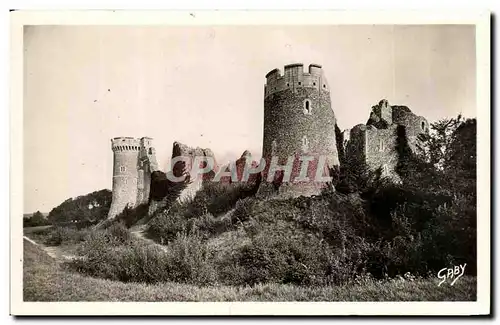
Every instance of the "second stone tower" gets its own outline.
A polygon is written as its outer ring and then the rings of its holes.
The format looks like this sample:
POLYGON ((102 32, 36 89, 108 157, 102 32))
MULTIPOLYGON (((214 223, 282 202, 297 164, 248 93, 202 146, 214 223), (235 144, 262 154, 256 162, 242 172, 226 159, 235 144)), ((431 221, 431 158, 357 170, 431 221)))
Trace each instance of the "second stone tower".
POLYGON ((331 106, 330 89, 321 66, 316 64, 310 64, 306 73, 303 64, 292 64, 284 66, 284 74, 278 69, 271 70, 266 76, 266 82, 264 90, 264 120, 263 157, 266 161, 266 167, 262 175, 264 181, 259 189, 260 193, 276 192, 283 196, 315 195, 320 193, 324 188, 332 185, 324 181, 324 176, 328 176, 339 164, 335 133, 336 118, 331 106), (290 160, 294 160, 291 174, 286 176, 286 168, 274 172, 273 165, 285 166, 293 164, 290 160), (307 173, 301 170, 307 167, 307 173))

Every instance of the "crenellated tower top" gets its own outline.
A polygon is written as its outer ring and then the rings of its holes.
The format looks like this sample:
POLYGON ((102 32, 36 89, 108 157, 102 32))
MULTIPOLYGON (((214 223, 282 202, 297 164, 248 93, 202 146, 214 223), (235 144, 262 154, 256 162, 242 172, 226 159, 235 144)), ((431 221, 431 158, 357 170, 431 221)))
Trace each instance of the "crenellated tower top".
POLYGON ((112 139, 111 138, 112 150, 115 151, 139 151, 141 145, 140 140, 132 137, 116 137, 112 139))
POLYGON ((280 69, 275 69, 269 72, 266 76, 265 93, 265 98, 275 93, 285 90, 290 90, 294 91, 300 88, 313 88, 323 92, 329 92, 329 87, 326 79, 323 74, 322 66, 317 64, 310 64, 307 72, 304 72, 304 65, 300 63, 286 65, 284 68, 284 74, 282 75, 280 69))

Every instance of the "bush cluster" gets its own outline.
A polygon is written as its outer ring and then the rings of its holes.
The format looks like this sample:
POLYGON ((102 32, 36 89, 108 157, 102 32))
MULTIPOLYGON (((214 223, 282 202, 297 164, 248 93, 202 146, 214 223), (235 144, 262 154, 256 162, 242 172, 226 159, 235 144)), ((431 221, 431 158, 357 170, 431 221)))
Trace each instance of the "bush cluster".
POLYGON ((155 238, 158 242, 165 243, 172 241, 180 231, 188 234, 195 233, 205 238, 211 237, 231 229, 232 225, 231 218, 223 215, 229 211, 246 198, 254 195, 256 190, 254 185, 244 184, 232 184, 214 183, 210 182, 203 186, 201 190, 192 198, 187 198, 181 202, 175 202, 168 210, 159 213, 149 222, 147 232, 151 238, 155 238))
POLYGON ((201 240, 195 236, 190 236, 180 233, 170 245, 168 250, 164 250, 156 245, 148 245, 142 242, 132 239, 128 230, 124 225, 115 224, 109 228, 91 231, 87 236, 85 241, 78 250, 78 254, 83 258, 74 260, 69 263, 72 268, 87 275, 126 282, 141 282, 152 283, 164 281, 171 281, 198 284, 210 284, 216 281, 214 270, 211 263, 211 257, 206 246, 202 244, 201 240))
POLYGON ((49 225, 51 224, 49 220, 39 211, 37 211, 31 216, 24 216, 23 219, 23 227, 36 227, 49 225))
POLYGON ((78 223, 83 222, 88 226, 88 224, 94 224, 102 220, 106 219, 111 204, 112 194, 110 190, 105 189, 103 190, 97 191, 74 198, 70 198, 51 210, 47 218, 53 224, 57 224, 61 225, 78 223))
MULTIPOLYGON (((440 201, 434 196, 418 195, 406 188, 396 187, 375 190, 370 201, 362 199, 359 195, 327 194, 318 197, 281 200, 260 200, 253 197, 238 201, 235 210, 223 218, 217 218, 208 213, 188 219, 179 214, 159 216, 151 224, 163 240, 166 250, 131 241, 126 228, 120 224, 89 234, 81 252, 85 262, 76 262, 80 271, 90 275, 123 281, 157 282, 171 281, 200 284, 254 285, 260 283, 287 283, 303 285, 329 285, 347 283, 364 274, 377 278, 402 276, 408 273, 425 276, 446 266, 464 262, 471 266, 475 257, 475 216, 473 207, 465 206, 463 198, 457 197, 440 201), (210 244, 221 234, 237 231, 243 235, 226 239, 219 246, 210 244), (392 208, 379 209, 381 197, 384 201, 383 206, 392 208)), ((475 272, 470 267, 468 273, 475 272)))
POLYGON ((79 229, 68 227, 57 227, 50 230, 47 235, 44 242, 46 245, 53 246, 58 246, 63 244, 78 243, 84 241, 88 231, 87 229, 79 229))
POLYGON ((119 214, 116 216, 114 220, 115 220, 122 223, 127 227, 129 228, 135 224, 140 220, 144 218, 147 218, 149 205, 147 203, 143 203, 133 208, 131 208, 128 206, 119 214))

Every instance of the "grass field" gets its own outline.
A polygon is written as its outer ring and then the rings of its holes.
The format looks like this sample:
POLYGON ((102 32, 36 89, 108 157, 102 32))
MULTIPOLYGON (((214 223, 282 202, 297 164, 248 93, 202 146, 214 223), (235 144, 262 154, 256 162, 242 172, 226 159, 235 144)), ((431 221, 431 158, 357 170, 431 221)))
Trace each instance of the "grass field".
POLYGON ((343 286, 321 287, 303 287, 290 285, 270 284, 247 287, 219 286, 203 287, 174 283, 165 283, 150 285, 139 283, 125 283, 88 277, 72 272, 65 268, 63 263, 50 257, 40 246, 36 246, 25 240, 24 245, 23 293, 24 301, 451 301, 471 301, 476 299, 476 277, 465 277, 461 279, 452 287, 446 284, 437 287, 438 279, 419 279, 412 281, 401 279, 386 281, 369 280, 359 284, 352 284, 343 286))

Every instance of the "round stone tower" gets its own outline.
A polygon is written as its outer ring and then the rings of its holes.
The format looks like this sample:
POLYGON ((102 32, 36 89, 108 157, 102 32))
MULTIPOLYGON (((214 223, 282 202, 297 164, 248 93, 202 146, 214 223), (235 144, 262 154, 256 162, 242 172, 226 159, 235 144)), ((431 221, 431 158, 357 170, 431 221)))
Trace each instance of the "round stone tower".
POLYGON ((112 139, 112 150, 114 155, 113 168, 112 197, 112 203, 108 215, 108 219, 112 218, 121 213, 127 206, 131 207, 135 207, 138 197, 138 175, 139 155, 141 151, 141 145, 140 140, 130 137, 118 137, 112 139))
POLYGON ((264 93, 264 120, 263 157, 266 161, 266 167, 263 172, 263 182, 259 193, 275 191, 286 196, 315 195, 320 193, 322 189, 332 185, 324 179, 329 176, 331 171, 339 166, 338 154, 336 145, 335 130, 336 119, 331 106, 330 89, 321 66, 316 64, 309 65, 308 71, 304 72, 303 64, 291 64, 284 67, 283 76, 278 68, 273 70, 266 75, 267 80, 264 93), (273 158, 281 166, 290 164, 290 158, 295 161, 289 178, 284 170, 275 172, 269 169, 273 167, 273 158), (307 171, 307 177, 304 178, 303 168, 307 171))

